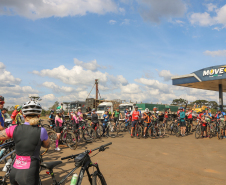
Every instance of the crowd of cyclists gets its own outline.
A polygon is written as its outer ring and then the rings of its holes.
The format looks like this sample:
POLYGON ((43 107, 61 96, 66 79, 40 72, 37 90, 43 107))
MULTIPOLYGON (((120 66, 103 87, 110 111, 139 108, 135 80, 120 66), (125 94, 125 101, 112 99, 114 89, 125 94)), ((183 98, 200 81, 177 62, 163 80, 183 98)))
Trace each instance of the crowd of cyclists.
MULTIPOLYGON (((4 115, 7 111, 4 107, 5 102, 4 97, 0 96, 0 140, 2 141, 10 139, 14 140, 16 152, 16 158, 10 176, 10 180, 11 184, 36 185, 39 177, 39 153, 41 147, 50 148, 50 140, 47 131, 44 127, 39 127, 39 120, 42 110, 41 105, 36 101, 32 99, 21 106, 17 105, 11 116, 12 120, 12 126, 6 128, 4 115)), ((218 108, 216 115, 211 115, 209 108, 207 108, 200 113, 195 117, 194 116, 194 109, 187 109, 187 102, 184 107, 180 107, 176 117, 171 117, 170 109, 166 109, 163 113, 159 112, 155 106, 151 112, 147 107, 143 113, 135 106, 133 112, 127 108, 125 109, 123 116, 118 107, 114 112, 110 113, 110 109, 106 110, 101 124, 103 131, 101 136, 105 137, 109 137, 109 126, 110 122, 113 122, 113 127, 117 127, 120 123, 118 121, 123 119, 124 129, 127 129, 130 133, 132 138, 136 136, 138 127, 142 128, 141 132, 142 137, 146 138, 149 131, 153 134, 154 129, 158 137, 159 124, 163 129, 163 137, 166 133, 168 128, 172 128, 172 123, 175 123, 178 127, 180 136, 184 137, 188 129, 189 124, 191 133, 195 126, 200 125, 201 137, 208 137, 208 130, 214 119, 223 125, 220 131, 222 137, 226 138, 226 114, 218 108), (194 117, 196 119, 197 125, 193 125, 194 121, 194 117), (163 120, 160 123, 160 116, 163 116, 163 120), (152 125, 153 130, 149 129, 152 125)), ((60 152, 59 143, 63 127, 62 127, 65 122, 65 116, 62 104, 56 110, 52 110, 49 116, 50 128, 55 130, 57 137, 55 143, 55 150, 60 152)), ((74 129, 78 129, 81 123, 85 121, 81 107, 69 113, 69 118, 71 123, 74 127, 74 129)), ((99 117, 95 109, 92 109, 90 126, 94 130, 100 122, 99 117)))

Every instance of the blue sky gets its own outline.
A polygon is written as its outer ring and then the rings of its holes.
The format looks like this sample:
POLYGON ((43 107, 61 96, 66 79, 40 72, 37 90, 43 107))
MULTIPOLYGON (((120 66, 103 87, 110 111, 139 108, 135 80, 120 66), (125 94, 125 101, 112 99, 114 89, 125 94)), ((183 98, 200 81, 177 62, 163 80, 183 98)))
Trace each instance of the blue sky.
POLYGON ((7 105, 20 104, 27 100, 29 94, 39 94, 43 99, 43 105, 47 108, 55 101, 72 101, 78 99, 85 99, 92 87, 95 78, 100 79, 100 94, 105 98, 112 99, 119 98, 128 100, 161 103, 171 103, 173 99, 181 97, 192 101, 199 99, 217 100, 217 94, 214 92, 174 87, 171 84, 170 76, 187 74, 203 68, 216 65, 225 64, 226 52, 225 48, 226 40, 225 28, 226 24, 226 5, 223 0, 216 1, 206 0, 200 1, 190 0, 163 0, 159 1, 151 0, 70 0, 66 1, 58 0, 21 1, 3 0, 0 4, 0 23, 1 27, 0 36, 0 76, 1 94, 6 97, 7 105))

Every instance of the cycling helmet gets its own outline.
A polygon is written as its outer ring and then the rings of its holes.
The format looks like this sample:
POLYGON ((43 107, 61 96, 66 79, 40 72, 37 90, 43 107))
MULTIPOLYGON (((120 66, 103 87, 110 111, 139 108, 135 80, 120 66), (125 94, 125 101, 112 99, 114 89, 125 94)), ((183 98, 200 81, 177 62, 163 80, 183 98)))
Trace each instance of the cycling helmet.
POLYGON ((134 106, 135 109, 139 107, 138 106, 134 106))
POLYGON ((51 113, 53 112, 54 114, 54 110, 52 108, 51 113))
POLYGON ((157 112, 157 107, 154 107, 153 110, 154 112, 156 110, 157 112))
POLYGON ((148 113, 149 111, 148 107, 147 109, 146 107, 145 112, 148 113))
POLYGON ((57 109, 56 112, 58 114, 63 113, 63 110, 61 109, 57 109))
POLYGON ((18 106, 17 109, 18 113, 22 108, 22 106, 18 106))
POLYGON ((221 111, 221 108, 219 107, 218 106, 217 111, 221 111))
POLYGON ((96 111, 95 107, 94 109, 93 107, 92 112, 96 111))
POLYGON ((78 110, 82 108, 80 107, 78 107, 78 110))
POLYGON ((4 101, 4 97, 2 96, 0 96, 0 101, 4 101))
POLYGON ((14 107, 16 110, 18 106, 19 108, 19 105, 15 105, 14 107))
POLYGON ((40 115, 42 111, 42 107, 41 106, 38 102, 32 100, 30 101, 29 101, 22 106, 22 113, 25 115, 40 115))
POLYGON ((179 110, 183 110, 183 107, 180 107, 179 110))

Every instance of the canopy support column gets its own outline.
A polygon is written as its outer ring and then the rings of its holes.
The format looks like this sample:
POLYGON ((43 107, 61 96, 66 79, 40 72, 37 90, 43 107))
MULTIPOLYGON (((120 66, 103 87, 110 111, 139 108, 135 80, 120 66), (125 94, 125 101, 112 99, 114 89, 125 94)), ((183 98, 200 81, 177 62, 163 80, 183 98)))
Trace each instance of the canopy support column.
POLYGON ((223 93, 222 88, 223 90, 222 85, 223 84, 219 84, 219 103, 221 111, 223 111, 223 93))

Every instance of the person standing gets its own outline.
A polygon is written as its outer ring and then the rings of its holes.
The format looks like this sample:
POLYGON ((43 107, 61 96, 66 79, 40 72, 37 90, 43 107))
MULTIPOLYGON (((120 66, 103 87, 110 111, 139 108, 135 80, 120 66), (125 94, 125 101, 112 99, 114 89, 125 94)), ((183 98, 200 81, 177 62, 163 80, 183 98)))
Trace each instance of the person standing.
POLYGON ((4 101, 4 97, 2 96, 0 96, 0 130, 4 130, 4 119, 3 115, 1 111, 2 110, 5 103, 4 101))
POLYGON ((132 113, 132 123, 131 134, 131 138, 135 137, 134 136, 133 132, 136 124, 138 123, 140 115, 140 111, 138 111, 138 106, 134 106, 135 109, 132 113))
MULTIPOLYGON (((108 111, 105 111, 105 114, 103 116, 104 119, 103 124, 103 136, 104 136, 107 126, 108 128, 109 116, 108 111)), ((107 136, 106 134, 107 138, 109 135, 109 131, 107 128, 107 136)))
POLYGON ((59 142, 61 135, 62 128, 63 122, 63 110, 61 109, 57 109, 56 111, 56 115, 57 114, 55 118, 56 132, 57 133, 56 146, 55 150, 58 151, 62 150, 59 148, 59 142))
POLYGON ((146 137, 145 133, 146 135, 147 129, 150 123, 149 110, 150 109, 146 108, 144 114, 143 113, 144 127, 144 133, 143 137, 145 138, 146 137))
POLYGON ((19 107, 19 105, 15 105, 14 109, 15 107, 15 109, 12 114, 11 116, 12 122, 13 120, 12 124, 15 125, 16 123, 15 119, 17 114, 18 114, 17 107, 19 107))
POLYGON ((50 114, 48 119, 50 120, 50 129, 52 129, 54 127, 55 123, 55 121, 54 110, 51 110, 50 114))
POLYGON ((17 109, 18 113, 15 119, 17 125, 20 125, 24 123, 25 122, 24 118, 22 114, 22 106, 18 106, 17 109))
POLYGON ((179 113, 180 117, 179 115, 180 121, 181 135, 183 138, 185 135, 186 128, 185 115, 185 111, 187 107, 187 101, 186 104, 185 108, 181 107, 180 108, 180 115, 179 113))

